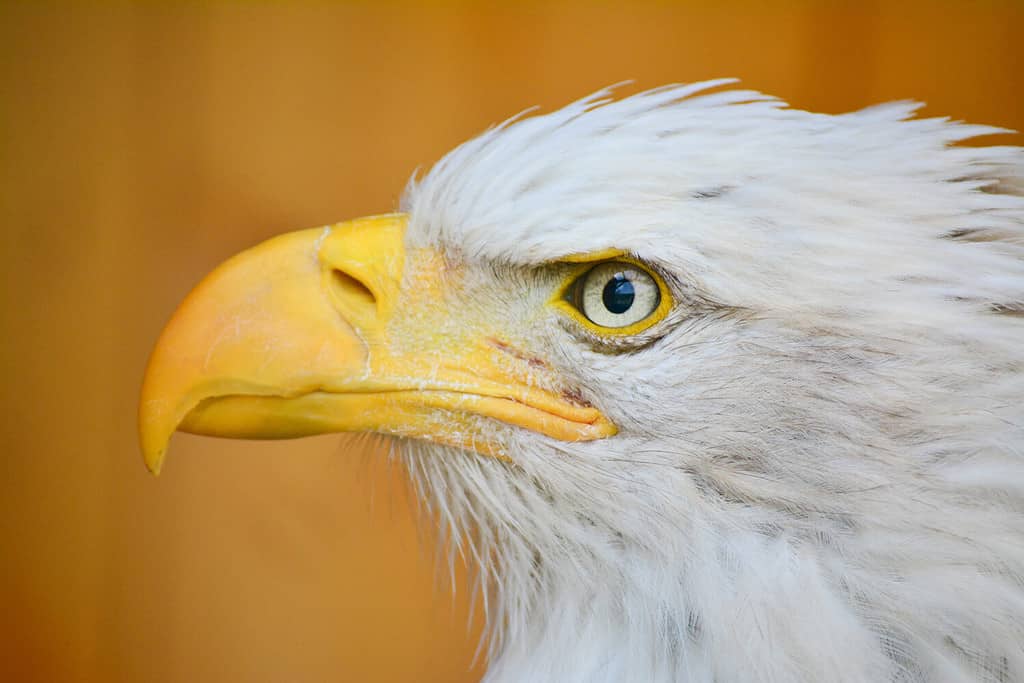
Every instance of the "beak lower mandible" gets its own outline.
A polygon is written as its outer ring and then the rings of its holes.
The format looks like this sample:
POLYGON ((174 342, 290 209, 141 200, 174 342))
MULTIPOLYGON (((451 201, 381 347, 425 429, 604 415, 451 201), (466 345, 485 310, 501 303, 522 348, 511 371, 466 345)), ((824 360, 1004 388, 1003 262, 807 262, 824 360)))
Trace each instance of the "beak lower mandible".
POLYGON ((176 429, 211 435, 256 438, 289 438, 328 431, 319 415, 304 415, 311 407, 301 401, 288 401, 288 411, 281 413, 282 402, 275 403, 272 420, 259 410, 259 398, 282 399, 309 396, 333 382, 341 382, 363 375, 368 353, 361 335, 369 334, 389 316, 396 297, 404 259, 403 239, 407 216, 395 213, 281 235, 235 256, 208 275, 183 302, 165 328, 151 356, 144 379, 139 412, 140 443, 147 468, 159 472, 170 437, 176 429), (249 401, 254 409, 238 410, 236 403, 249 401), (233 404, 216 400, 224 397, 240 397, 233 404), (203 414, 216 409, 215 420, 203 414))

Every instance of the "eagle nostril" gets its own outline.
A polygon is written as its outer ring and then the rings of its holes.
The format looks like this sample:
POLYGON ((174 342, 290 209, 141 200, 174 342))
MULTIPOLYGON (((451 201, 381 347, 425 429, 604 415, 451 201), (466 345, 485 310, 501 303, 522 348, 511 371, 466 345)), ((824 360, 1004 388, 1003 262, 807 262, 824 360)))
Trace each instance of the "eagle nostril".
POLYGON ((370 288, 358 279, 336 267, 333 271, 333 287, 336 295, 343 300, 352 302, 358 305, 376 307, 376 297, 370 288))

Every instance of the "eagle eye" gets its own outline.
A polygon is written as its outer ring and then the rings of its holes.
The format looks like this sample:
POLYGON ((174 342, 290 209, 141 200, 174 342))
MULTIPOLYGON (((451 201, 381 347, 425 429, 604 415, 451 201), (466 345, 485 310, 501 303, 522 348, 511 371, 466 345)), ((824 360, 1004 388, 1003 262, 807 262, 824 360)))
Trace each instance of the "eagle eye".
POLYGON ((640 263, 623 260, 612 260, 586 265, 582 273, 575 271, 568 285, 563 291, 562 301, 566 303, 576 319, 593 331, 602 334, 626 335, 639 333, 664 318, 670 305, 670 299, 662 280, 640 263))

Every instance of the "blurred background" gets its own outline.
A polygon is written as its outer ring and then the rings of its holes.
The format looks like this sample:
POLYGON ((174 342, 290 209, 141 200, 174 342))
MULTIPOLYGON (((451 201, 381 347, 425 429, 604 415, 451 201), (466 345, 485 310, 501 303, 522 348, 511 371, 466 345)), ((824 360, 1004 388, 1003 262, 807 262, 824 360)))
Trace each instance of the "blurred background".
POLYGON ((914 98, 929 102, 924 113, 1024 129, 1024 4, 1018 0, 702 2, 602 2, 274 4, 154 3, 3 3, 0 8, 0 214, 2 218, 2 455, 0 459, 0 679, 12 681, 477 681, 483 666, 472 664, 481 619, 471 617, 463 584, 453 594, 434 568, 429 533, 420 533, 401 472, 337 436, 278 443, 232 442, 177 435, 161 478, 146 474, 135 444, 135 402, 147 354, 175 305, 202 276, 229 255, 279 232, 394 209, 408 175, 487 126, 534 104, 549 110, 604 86, 632 78, 624 93, 672 82, 733 75, 798 107, 837 112, 891 99, 914 98))

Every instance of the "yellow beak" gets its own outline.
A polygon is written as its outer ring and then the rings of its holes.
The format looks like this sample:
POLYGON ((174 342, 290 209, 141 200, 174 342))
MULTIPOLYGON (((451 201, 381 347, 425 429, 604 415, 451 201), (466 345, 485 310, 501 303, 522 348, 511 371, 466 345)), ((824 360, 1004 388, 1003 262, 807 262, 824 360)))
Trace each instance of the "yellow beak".
POLYGON ((171 435, 176 430, 223 437, 276 439, 345 431, 367 431, 432 440, 503 458, 508 456, 496 435, 494 420, 568 441, 600 439, 615 433, 615 427, 595 409, 572 398, 572 393, 542 389, 535 376, 542 361, 514 352, 496 329, 462 330, 455 344, 442 319, 446 311, 417 305, 416 297, 402 297, 403 272, 419 293, 438 289, 448 275, 443 257, 427 248, 406 255, 404 244, 406 216, 396 213, 282 235, 235 256, 208 275, 183 302, 164 330, 151 356, 143 386, 139 414, 141 448, 148 468, 158 474, 171 435), (413 344, 396 336, 395 328, 407 329, 411 321, 421 328, 413 344))

